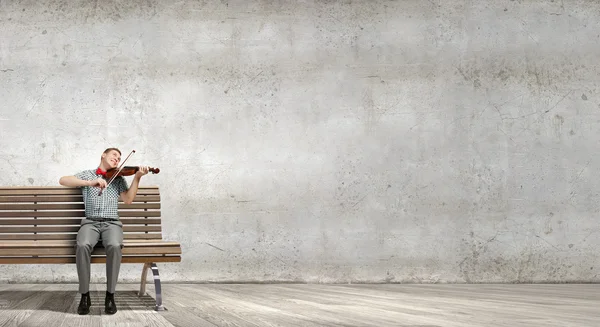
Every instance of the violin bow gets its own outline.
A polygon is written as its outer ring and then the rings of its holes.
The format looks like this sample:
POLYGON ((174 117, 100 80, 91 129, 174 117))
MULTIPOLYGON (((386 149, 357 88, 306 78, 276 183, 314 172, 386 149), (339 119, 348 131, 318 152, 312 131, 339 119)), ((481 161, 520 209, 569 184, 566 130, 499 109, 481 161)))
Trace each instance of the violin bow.
MULTIPOLYGON (((128 156, 126 158, 121 164, 118 169, 118 170, 112 177, 107 184, 106 189, 118 175, 123 168, 125 163, 132 154, 135 153, 135 150, 132 150, 128 156)), ((98 196, 101 196, 103 192, 104 188, 103 190, 102 188, 98 194, 98 196)))

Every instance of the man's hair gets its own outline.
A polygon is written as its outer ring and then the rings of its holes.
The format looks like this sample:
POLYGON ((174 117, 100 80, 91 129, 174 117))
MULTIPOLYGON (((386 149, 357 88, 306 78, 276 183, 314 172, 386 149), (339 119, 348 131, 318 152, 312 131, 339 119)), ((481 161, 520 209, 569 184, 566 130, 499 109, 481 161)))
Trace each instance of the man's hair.
POLYGON ((108 148, 102 153, 105 154, 113 150, 117 151, 120 155, 122 155, 120 150, 117 148, 108 148))

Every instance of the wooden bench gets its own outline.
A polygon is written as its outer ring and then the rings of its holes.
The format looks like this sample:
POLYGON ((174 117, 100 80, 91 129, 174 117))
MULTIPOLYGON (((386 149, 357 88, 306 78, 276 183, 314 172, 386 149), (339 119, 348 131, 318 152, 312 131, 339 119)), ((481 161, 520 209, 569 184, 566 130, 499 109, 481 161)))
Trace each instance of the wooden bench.
MULTIPOLYGON (((76 260, 75 253, 76 237, 81 221, 85 216, 83 198, 80 188, 53 187, 0 187, 0 264, 74 264, 76 260)), ((160 279, 156 262, 181 262, 181 247, 179 243, 162 241, 160 193, 158 187, 139 187, 134 202, 128 205, 119 201, 119 214, 123 224, 124 238, 124 246, 122 252, 122 263, 143 263, 139 296, 145 295, 146 277, 150 267, 153 273, 156 293, 156 311, 163 310, 160 279)), ((105 251, 100 240, 92 253, 92 263, 106 263, 105 251)))

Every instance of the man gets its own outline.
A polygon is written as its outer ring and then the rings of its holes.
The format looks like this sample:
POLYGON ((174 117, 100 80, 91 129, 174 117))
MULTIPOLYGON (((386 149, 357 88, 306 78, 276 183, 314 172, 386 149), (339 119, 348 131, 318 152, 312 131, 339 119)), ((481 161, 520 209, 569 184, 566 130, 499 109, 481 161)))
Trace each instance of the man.
POLYGON ((105 312, 110 315, 117 312, 114 296, 122 257, 123 237, 122 223, 118 214, 118 201, 120 200, 127 204, 132 203, 136 195, 141 177, 148 173, 148 167, 141 167, 134 177, 131 187, 128 187, 126 180, 121 176, 117 177, 108 185, 108 181, 104 178, 107 170, 118 167, 121 160, 121 151, 116 148, 108 148, 102 153, 100 163, 96 170, 84 170, 72 176, 65 176, 60 178, 59 183, 66 187, 81 187, 85 206, 85 217, 81 222, 81 226, 78 232, 76 246, 76 263, 79 282, 79 291, 81 298, 78 309, 80 315, 89 314, 91 303, 89 291, 91 256, 94 247, 100 238, 106 251, 107 259, 106 267, 107 281, 107 288, 105 300, 105 312), (99 195, 101 189, 103 194, 99 195))

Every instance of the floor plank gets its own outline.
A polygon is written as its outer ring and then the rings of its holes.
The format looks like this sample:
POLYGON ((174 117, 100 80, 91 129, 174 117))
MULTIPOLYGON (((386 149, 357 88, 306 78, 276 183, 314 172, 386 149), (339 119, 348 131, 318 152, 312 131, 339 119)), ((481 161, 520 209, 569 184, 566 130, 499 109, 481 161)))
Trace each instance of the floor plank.
POLYGON ((600 285, 578 285, 570 284, 548 285, 529 284, 523 285, 458 285, 374 284, 331 285, 303 284, 163 284, 163 302, 167 311, 154 312, 155 298, 153 284, 147 284, 148 295, 137 297, 138 284, 119 284, 115 298, 119 311, 114 315, 106 315, 103 310, 106 285, 91 285, 92 309, 89 315, 79 316, 76 312, 80 297, 76 284, 0 284, 0 326, 86 327, 90 326, 139 327, 143 326, 162 327, 264 326, 268 327, 289 326, 347 326, 462 327, 498 327, 567 326, 572 327, 595 326, 600 319, 600 285))

